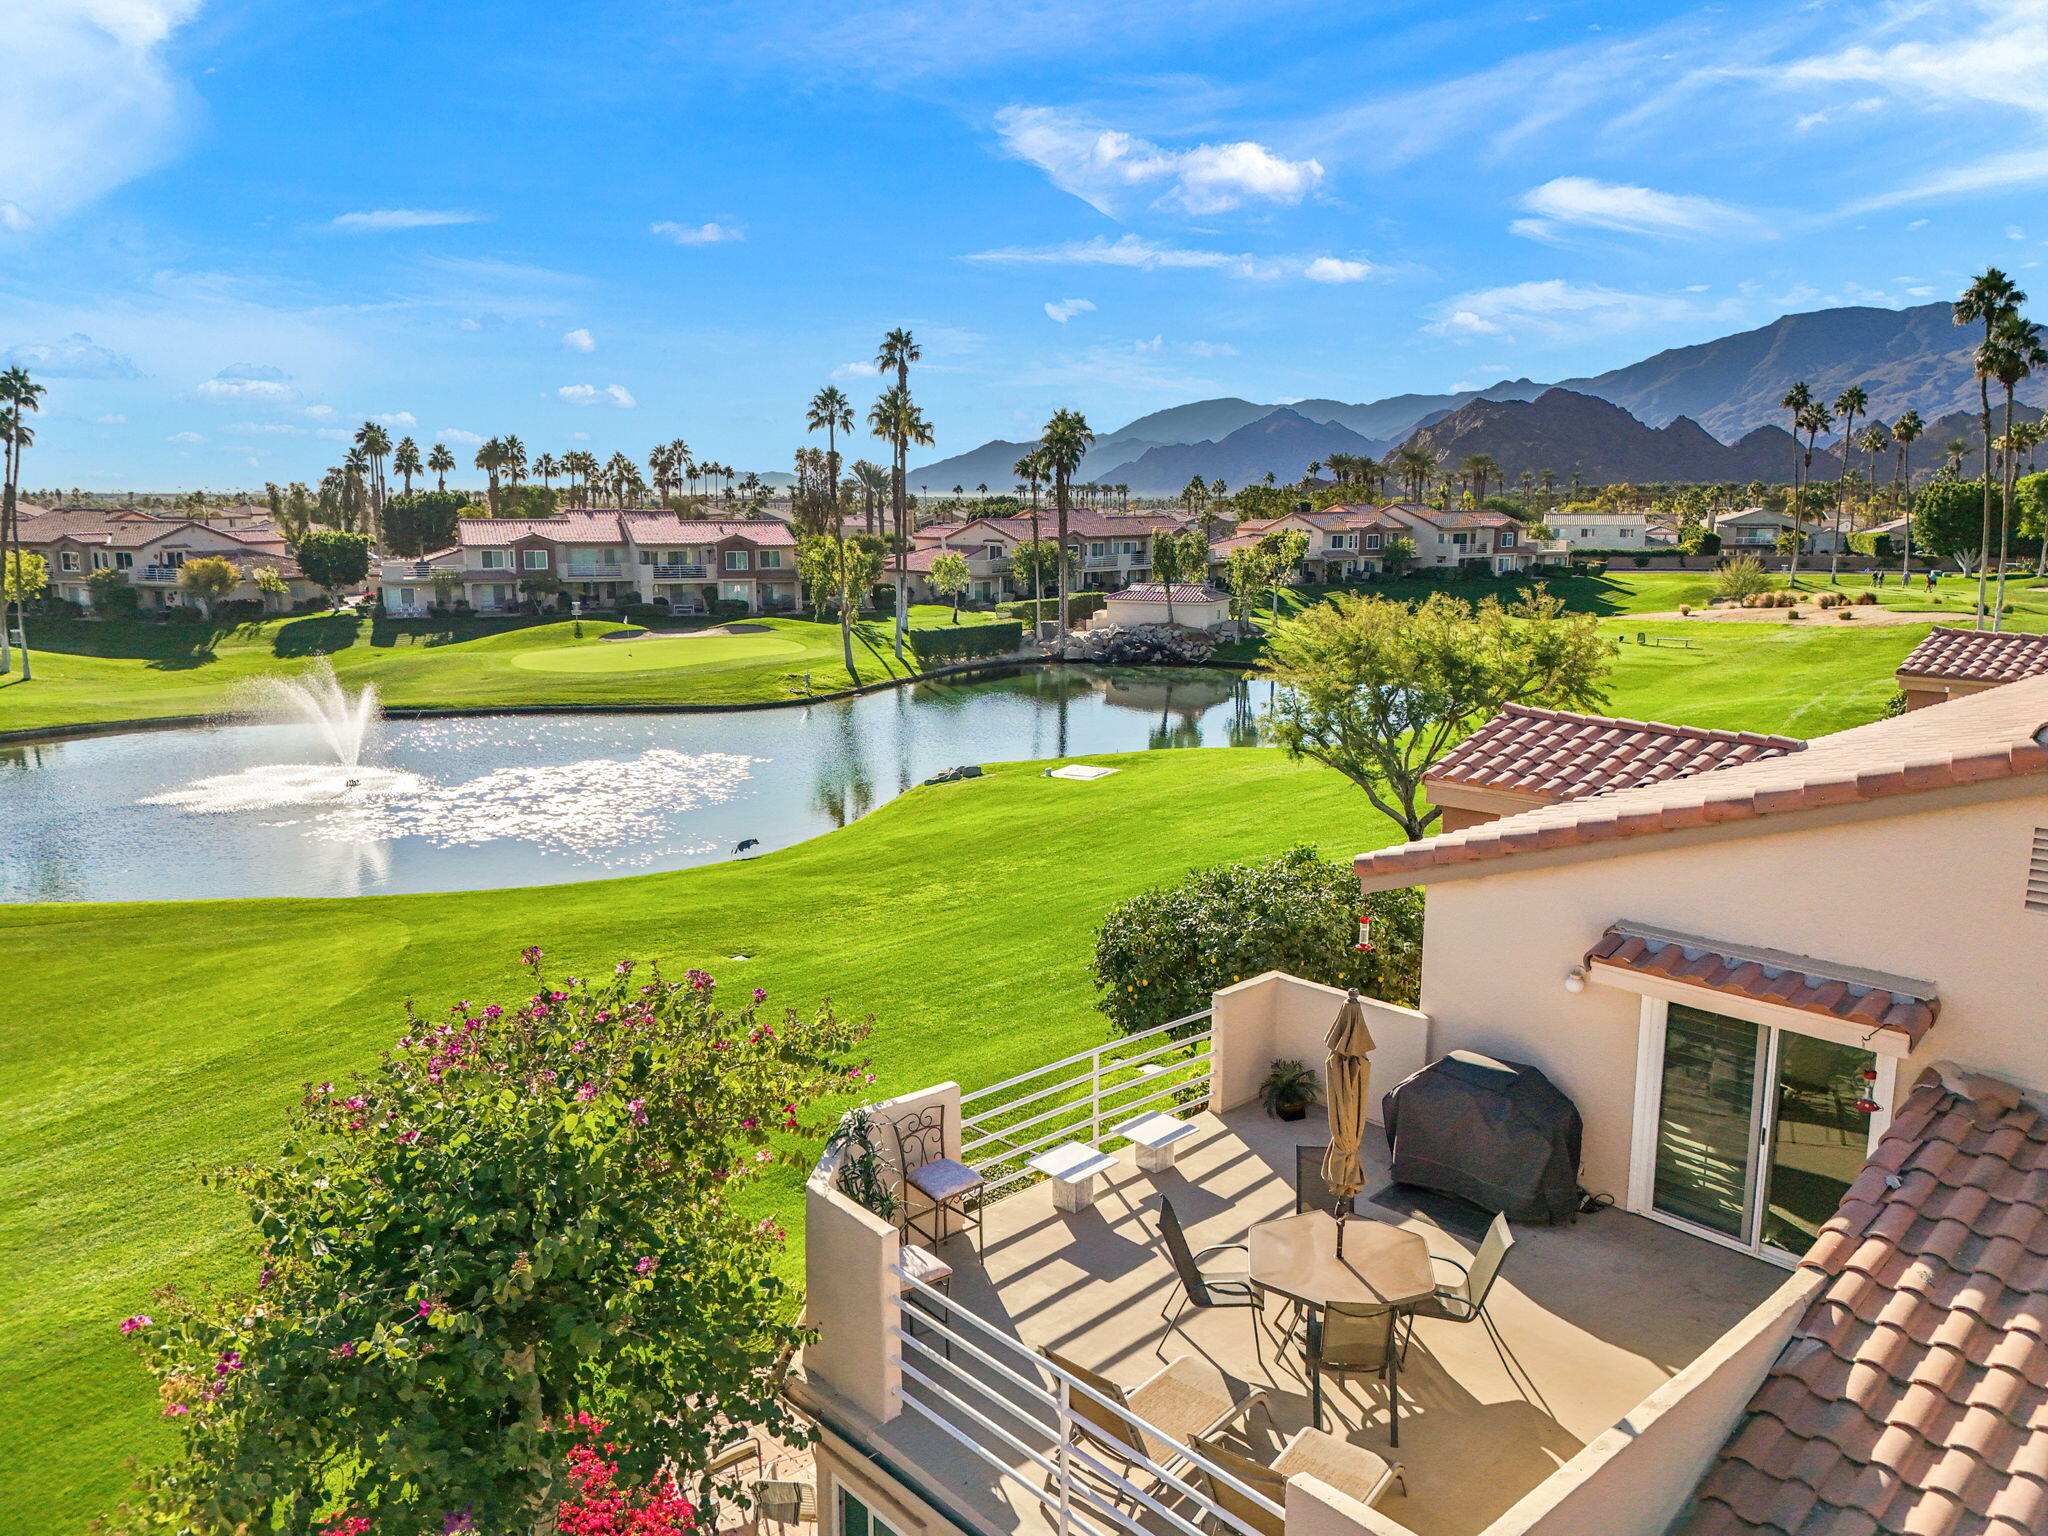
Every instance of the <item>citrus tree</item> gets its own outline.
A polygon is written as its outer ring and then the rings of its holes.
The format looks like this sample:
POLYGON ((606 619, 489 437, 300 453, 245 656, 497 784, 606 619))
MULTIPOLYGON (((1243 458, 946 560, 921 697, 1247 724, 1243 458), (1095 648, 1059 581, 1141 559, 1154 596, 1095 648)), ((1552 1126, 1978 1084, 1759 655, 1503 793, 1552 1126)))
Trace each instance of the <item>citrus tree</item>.
POLYGON ((943 600, 950 600, 952 607, 952 622, 958 624, 959 600, 969 588, 971 577, 966 559, 958 553, 947 551, 934 556, 929 577, 933 592, 943 600))
POLYGON ((177 584, 182 591, 198 602, 204 615, 210 618, 213 604, 229 595, 243 580, 241 571, 231 561, 219 556, 199 556, 185 560, 179 569, 177 584))
POLYGON ((665 1467, 689 1486, 735 1424, 800 1436, 779 1397, 779 1368, 799 1342, 795 1301, 773 1271, 784 1233, 751 1210, 745 1186, 777 1160, 774 1138, 823 1134, 806 1107, 869 1079, 845 1054, 866 1032, 830 1012, 771 1011, 761 990, 729 1006, 704 972, 673 979, 624 960, 599 980, 550 976, 533 947, 530 990, 503 1005, 458 1001, 432 1021, 407 1013, 402 1036, 374 1067, 344 1084, 309 1085, 275 1162, 221 1172, 213 1182, 245 1199, 255 1241, 250 1283, 220 1295, 167 1289, 122 1327, 141 1347, 180 1454, 146 1476, 115 1530, 196 1533, 356 1531, 403 1536, 441 1529, 551 1536, 594 1421, 605 1425, 604 1459, 629 1483, 649 1484, 665 1467))

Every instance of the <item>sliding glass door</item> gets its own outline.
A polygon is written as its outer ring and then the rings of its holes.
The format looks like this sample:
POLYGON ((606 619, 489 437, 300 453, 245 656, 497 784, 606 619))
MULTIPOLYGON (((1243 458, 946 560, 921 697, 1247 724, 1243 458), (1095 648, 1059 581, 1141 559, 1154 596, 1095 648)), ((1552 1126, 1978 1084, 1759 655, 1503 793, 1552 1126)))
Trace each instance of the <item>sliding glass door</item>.
POLYGON ((1673 1003, 1665 1009, 1655 1085, 1655 1138, 1650 1154, 1650 1210, 1663 1217, 1707 1232, 1744 1249, 1800 1255, 1809 1247, 1866 1159, 1871 1122, 1863 1106, 1869 1103, 1877 1058, 1869 1051, 1673 1003))

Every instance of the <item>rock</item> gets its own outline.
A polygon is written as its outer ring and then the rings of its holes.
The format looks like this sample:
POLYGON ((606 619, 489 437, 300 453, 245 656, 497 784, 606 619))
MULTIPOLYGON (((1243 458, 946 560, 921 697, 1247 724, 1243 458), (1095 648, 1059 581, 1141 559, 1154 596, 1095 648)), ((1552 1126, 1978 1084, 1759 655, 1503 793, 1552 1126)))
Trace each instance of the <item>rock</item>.
POLYGON ((1209 633, 1177 626, 1149 625, 1088 630, 1068 637, 1064 647, 1065 659, 1115 665, 1197 666, 1209 663, 1217 641, 1209 633))

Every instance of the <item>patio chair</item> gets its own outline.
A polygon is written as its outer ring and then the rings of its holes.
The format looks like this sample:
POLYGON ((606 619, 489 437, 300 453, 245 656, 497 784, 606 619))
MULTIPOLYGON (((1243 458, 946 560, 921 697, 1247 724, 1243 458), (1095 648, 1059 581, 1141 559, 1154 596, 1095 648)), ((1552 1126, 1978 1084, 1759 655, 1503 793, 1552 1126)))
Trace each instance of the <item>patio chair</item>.
POLYGON ((1469 1267, 1456 1260, 1432 1254, 1431 1263, 1448 1266, 1457 1272, 1457 1279, 1440 1283, 1431 1296, 1404 1309, 1408 1320, 1408 1340, 1412 1340, 1414 1319, 1429 1318, 1456 1323, 1481 1322, 1506 1363, 1505 1344, 1485 1305, 1506 1257, 1516 1241, 1505 1214, 1496 1214, 1469 1267))
POLYGON ((1177 1276, 1178 1306, 1171 1296, 1161 1309, 1162 1318, 1168 1318, 1167 1334, 1173 1332, 1189 1305, 1199 1309, 1237 1307, 1263 1311, 1263 1296, 1249 1281, 1248 1246, 1242 1243, 1217 1244, 1193 1251, 1170 1200, 1162 1197, 1159 1203, 1159 1231, 1177 1276), (1204 1265, 1206 1257, 1227 1253, 1240 1254, 1238 1262, 1204 1265))
MULTIPOLYGON (((1224 1444, 1223 1432, 1197 1437, 1193 1447, 1217 1468, 1284 1507, 1286 1479, 1298 1473, 1309 1475, 1372 1508, 1396 1482, 1406 1494, 1404 1469, 1368 1449, 1311 1427, 1298 1431, 1270 1464, 1262 1463, 1224 1444)), ((1211 1503, 1264 1536, 1284 1536, 1284 1520, 1261 1507, 1206 1468, 1201 1468, 1201 1483, 1211 1503)), ((1213 1536, 1235 1536, 1230 1527, 1212 1514, 1207 1523, 1213 1536)))
POLYGON ((957 1213, 962 1229, 972 1222, 977 1254, 982 1250, 985 1220, 978 1204, 970 1205, 984 1189, 983 1177, 963 1163, 945 1155, 946 1107, 935 1103, 891 1122, 903 1184, 901 1218, 904 1237, 919 1236, 936 1249, 945 1235, 945 1212, 957 1213), (920 1217, 930 1220, 929 1228, 919 1225, 920 1217))
MULTIPOLYGON (((1322 1174, 1323 1161, 1329 1150, 1327 1145, 1300 1145, 1296 1146, 1295 1179, 1295 1214, 1317 1209, 1336 1215, 1345 1204, 1331 1191, 1322 1174)), ((1355 1200, 1351 1214, 1355 1215, 1355 1200)))
POLYGON ((1088 1387, 1104 1401, 1078 1388, 1069 1388, 1070 1419, 1069 1444, 1110 1457, 1124 1476, 1143 1466, 1157 1481, 1157 1469, 1171 1470, 1188 1459, 1188 1448, 1199 1436, 1210 1435, 1247 1416, 1254 1408, 1270 1413, 1268 1393, 1262 1388, 1233 1403, 1214 1368, 1190 1355, 1177 1357, 1129 1390, 1049 1349, 1039 1348, 1038 1353, 1050 1366, 1088 1387), (1150 1428, 1141 1430, 1133 1419, 1142 1419, 1150 1428))
POLYGON ((1323 1427, 1323 1376, 1376 1376, 1386 1385, 1389 1407, 1390 1443, 1399 1446, 1398 1370, 1400 1355, 1394 1331, 1400 1315, 1394 1308, 1354 1306, 1332 1303, 1310 1318, 1305 1355, 1311 1386, 1312 1421, 1317 1430, 1323 1427))

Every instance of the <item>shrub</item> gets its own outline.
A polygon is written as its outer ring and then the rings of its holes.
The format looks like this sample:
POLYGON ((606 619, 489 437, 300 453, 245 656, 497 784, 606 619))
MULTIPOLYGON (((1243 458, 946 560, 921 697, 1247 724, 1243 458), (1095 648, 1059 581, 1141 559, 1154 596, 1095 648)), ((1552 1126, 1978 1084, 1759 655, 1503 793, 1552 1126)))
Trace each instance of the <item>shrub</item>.
POLYGON ((1852 620, 1855 616, 1852 606, 1844 604, 1837 612, 1837 618, 1844 621, 1852 620))
POLYGON ((1019 648, 1023 642, 1023 625, 1016 621, 999 621, 975 626, 910 631, 908 636, 911 649, 921 662, 930 663, 1006 654, 1019 648))
POLYGON ((1875 591, 1866 590, 1855 597, 1854 602, 1858 605, 1874 605, 1879 602, 1875 591))
POLYGON ((1412 888, 1360 897, 1355 874, 1347 864, 1323 859, 1306 844, 1264 861, 1223 864, 1191 872, 1181 883, 1145 892, 1113 906, 1099 931, 1091 967, 1099 993, 1097 1005, 1124 1034, 1135 1032, 1208 1007, 1211 992, 1274 968, 1329 985, 1354 986, 1375 997, 1412 1006, 1418 1001, 1422 912, 1421 891, 1412 888), (1373 914, 1372 951, 1354 950, 1361 911, 1373 914))
POLYGON ((1713 594, 1716 599, 1741 602, 1745 606, 1755 606, 1748 599, 1770 590, 1770 578, 1759 558, 1749 554, 1739 554, 1722 562, 1714 571, 1713 594))
POLYGON ((1649 562, 1649 556, 1641 554, 1637 554, 1632 557, 1634 565, 1638 568, 1646 568, 1649 562))
POLYGON ((1796 607, 1792 607, 1787 613, 1787 619, 1793 621, 1803 620, 1804 612, 1796 607))
POLYGON ((666 619, 670 616, 667 608, 658 605, 634 602, 628 602, 620 605, 619 612, 623 618, 634 623, 647 624, 666 619))
POLYGON ((729 599, 718 599, 709 604, 709 612, 712 617, 722 621, 742 618, 747 615, 748 607, 744 601, 729 599))
POLYGON ((133 615, 139 605, 139 594, 131 584, 127 574, 117 568, 96 568, 88 575, 86 584, 91 595, 93 610, 111 617, 123 617, 133 615))
MULTIPOLYGON (((1070 592, 1068 611, 1068 628, 1078 625, 1103 608, 1105 600, 1103 592, 1070 592)), ((996 610, 1019 620, 1028 628, 1034 620, 1034 603, 1028 599, 1005 602, 996 610)), ((1046 620, 1051 621, 1058 619, 1058 602, 1056 597, 1049 596, 1043 600, 1042 609, 1046 620)))

